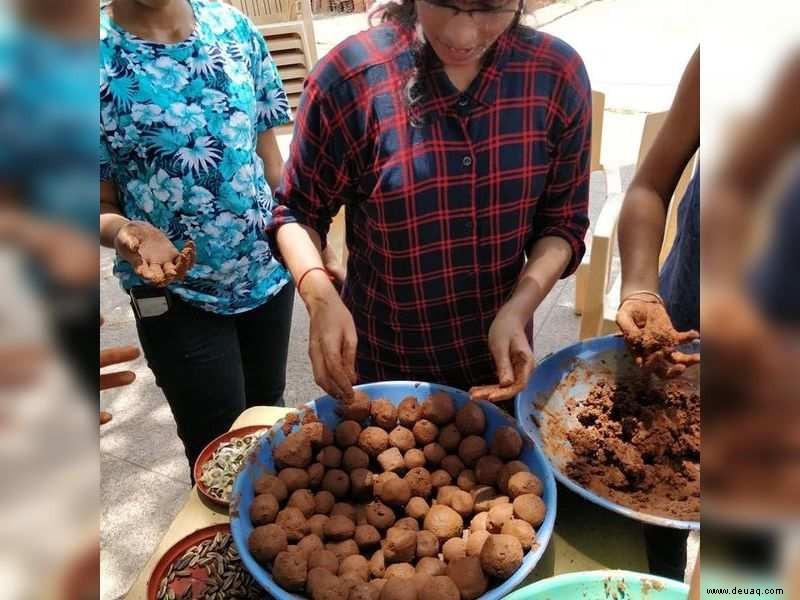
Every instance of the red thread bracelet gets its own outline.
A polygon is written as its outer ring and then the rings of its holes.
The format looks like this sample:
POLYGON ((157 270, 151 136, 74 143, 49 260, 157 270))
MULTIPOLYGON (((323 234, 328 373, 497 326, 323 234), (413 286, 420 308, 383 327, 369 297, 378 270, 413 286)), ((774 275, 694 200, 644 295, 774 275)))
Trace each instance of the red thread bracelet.
POLYGON ((299 279, 296 288, 299 293, 303 281, 307 275, 313 271, 318 270, 325 272, 330 281, 334 280, 333 276, 328 272, 326 268, 317 266, 307 269, 299 279))

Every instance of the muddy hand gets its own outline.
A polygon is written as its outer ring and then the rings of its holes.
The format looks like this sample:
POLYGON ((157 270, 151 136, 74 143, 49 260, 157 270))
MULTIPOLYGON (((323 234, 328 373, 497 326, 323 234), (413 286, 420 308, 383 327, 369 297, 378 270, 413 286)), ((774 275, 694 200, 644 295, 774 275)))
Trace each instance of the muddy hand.
POLYGON ((195 258, 195 244, 189 240, 180 253, 163 232, 147 223, 139 221, 131 221, 121 228, 115 240, 115 246, 119 256, 130 263, 136 274, 152 285, 163 286, 182 279, 193 265, 195 258))

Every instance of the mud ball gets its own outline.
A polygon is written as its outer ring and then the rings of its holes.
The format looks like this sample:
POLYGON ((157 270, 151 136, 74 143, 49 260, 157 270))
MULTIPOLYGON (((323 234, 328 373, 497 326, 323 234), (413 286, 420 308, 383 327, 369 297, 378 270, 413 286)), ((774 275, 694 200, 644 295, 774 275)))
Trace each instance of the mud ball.
POLYGON ((347 598, 349 591, 344 588, 336 575, 321 567, 316 567, 308 570, 306 589, 313 600, 348 600, 347 598))
POLYGON ((299 541, 297 545, 297 550, 303 553, 308 557, 312 553, 319 550, 323 550, 324 546, 320 537, 314 534, 309 534, 299 541))
POLYGON ((349 594, 352 589, 358 585, 367 582, 362 579, 358 573, 349 571, 339 576, 339 580, 343 583, 349 594))
POLYGON ((250 517, 254 526, 266 525, 274 522, 279 510, 279 504, 273 495, 269 494, 262 494, 254 498, 250 508, 250 517))
POLYGON ((334 432, 336 444, 341 448, 345 448, 356 445, 363 428, 358 422, 350 420, 344 420, 337 425, 334 432))
POLYGON ((342 451, 335 446, 326 446, 317 455, 316 460, 328 469, 335 469, 341 467, 342 457, 342 451))
POLYGON ((372 418, 372 422, 379 427, 388 431, 392 430, 397 425, 398 409, 388 400, 384 399, 380 399, 372 402, 370 412, 372 418))
POLYGON ((418 595, 418 600, 460 600, 460 592, 456 584, 447 576, 437 576, 431 578, 430 582, 418 595))
POLYGON ((307 576, 307 561, 306 557, 303 553, 297 552, 292 553, 284 551, 277 555, 272 566, 272 575, 274 580, 284 589, 288 591, 303 591, 305 587, 307 576))
POLYGON ((486 442, 481 436, 472 435, 464 438, 459 445, 458 454, 466 467, 473 468, 481 457, 487 454, 488 450, 486 442))
POLYGON ((416 441, 411 430, 402 426, 396 426, 389 434, 389 441, 390 445, 397 448, 404 453, 415 447, 416 441))
POLYGON ((399 479, 401 477, 396 473, 391 471, 382 473, 374 479, 373 488, 375 494, 378 498, 382 493, 383 486, 390 481, 399 479))
POLYGON ((382 550, 377 550, 368 561, 369 568, 371 576, 377 578, 383 578, 385 574, 386 564, 382 550))
POLYGON ((431 532, 423 530, 416 533, 416 554, 417 558, 430 557, 434 557, 438 556, 439 550, 439 542, 435 535, 431 532))
POLYGON ((309 533, 316 535, 322 539, 324 539, 324 526, 328 519, 328 516, 323 514, 316 514, 311 517, 307 522, 309 529, 309 533))
POLYGON ((418 467, 408 471, 404 478, 408 485, 412 496, 426 498, 430 496, 433 486, 431 480, 431 475, 426 468, 418 467))
POLYGON ((311 463, 312 453, 312 448, 311 443, 307 436, 301 432, 297 431, 288 435, 273 452, 273 455, 277 464, 283 467, 294 467, 304 469, 311 463))
POLYGON ((474 501, 474 508, 475 512, 481 512, 488 511, 491 507, 492 502, 497 498, 496 490, 489 486, 479 486, 470 491, 474 501))
POLYGON ((480 458, 477 462, 475 468, 475 476, 478 483, 485 485, 495 486, 499 473, 503 466, 503 461, 493 455, 488 455, 480 458))
POLYGON ((366 511, 367 515, 367 520, 369 524, 374 526, 379 530, 385 530, 391 527, 396 522, 396 516, 391 508, 379 501, 373 501, 367 505, 366 511))
POLYGON ((467 556, 472 556, 479 557, 486 540, 488 539, 491 534, 485 530, 480 530, 482 531, 471 532, 466 541, 466 548, 467 556))
POLYGON ((408 563, 397 563, 393 564, 387 565, 385 577, 388 581, 393 578, 410 579, 416 574, 414 566, 408 563))
POLYGON ((348 494, 350 486, 350 479, 347 473, 338 469, 331 469, 326 472, 322 482, 322 489, 330 492, 337 498, 345 498, 348 494))
POLYGON ((288 467, 283 469, 278 473, 278 477, 286 486, 288 493, 291 494, 295 491, 301 489, 309 488, 309 478, 307 470, 293 467, 288 467))
POLYGON ((330 517, 339 516, 343 516, 352 521, 355 522, 355 507, 351 504, 347 502, 337 502, 332 508, 330 513, 330 517))
POLYGON ((476 556, 470 556, 450 563, 447 568, 446 574, 454 583, 459 591, 461 600, 475 600, 484 594, 488 588, 489 582, 482 569, 480 558, 476 556))
POLYGON ((465 469, 458 475, 456 484, 457 483, 458 487, 464 491, 469 492, 477 486, 477 481, 476 476, 474 471, 469 469, 465 469))
POLYGON ((441 468, 445 469, 449 474, 455 480, 465 468, 465 465, 459 457, 455 455, 447 455, 441 462, 441 468))
POLYGON ((529 472, 528 466, 524 463, 518 460, 514 460, 507 463, 503 466, 498 474, 497 481, 497 488, 504 494, 509 494, 508 483, 513 475, 520 472, 529 472))
POLYGON ((369 571, 368 562, 366 558, 360 555, 353 555, 346 558, 340 563, 339 570, 339 575, 341 576, 347 573, 355 573, 362 581, 367 582, 369 579, 369 571))
POLYGON ((358 546, 352 538, 341 542, 332 542, 326 544, 326 549, 332 551, 336 556, 340 563, 349 556, 361 554, 360 553, 358 546))
POLYGON ((455 420, 455 424, 462 436, 481 435, 484 433, 486 425, 486 418, 484 413, 480 406, 477 402, 471 401, 466 404, 456 413, 455 420))
POLYGON ((321 463, 317 462, 310 465, 307 470, 307 474, 309 479, 309 487, 313 489, 319 488, 325 473, 325 467, 321 463))
POLYGON ((428 399, 422 404, 422 417, 440 426, 444 425, 452 421, 456 413, 452 397, 447 392, 437 392, 430 395, 428 399))
POLYGON ((405 469, 405 462, 403 456, 397 448, 393 447, 380 453, 377 458, 378 462, 384 471, 399 471, 405 469))
POLYGON ((339 562, 334 553, 328 550, 322 549, 318 549, 308 554, 308 568, 309 574, 315 568, 324 568, 334 575, 338 574, 339 562))
POLYGON ((502 534, 511 535, 518 539, 524 551, 529 550, 533 545, 535 541, 535 532, 532 526, 527 522, 520 519, 513 518, 506 521, 503 525, 501 531, 502 534))
POLYGON ((379 498, 387 505, 395 507, 404 507, 411 497, 411 490, 408 482, 404 479, 397 478, 389 481, 382 485, 379 498))
POLYGON ((459 489, 450 496, 449 503, 450 507, 463 517, 467 517, 471 515, 473 511, 473 497, 467 492, 459 489))
POLYGON ((485 573, 493 577, 504 580, 511 576, 522 564, 523 556, 522 546, 516 538, 510 535, 494 534, 487 539, 482 549, 480 557, 482 567, 485 573))
POLYGON ((382 578, 378 578, 376 579, 372 579, 368 584, 374 589, 375 589, 378 595, 375 600, 379 600, 382 590, 386 583, 386 580, 382 578))
POLYGON ((450 507, 438 505, 434 505, 428 512, 424 520, 424 529, 432 532, 442 542, 454 537, 459 537, 463 529, 463 520, 461 516, 450 507))
POLYGON ((407 428, 413 428, 414 424, 421 418, 421 409, 416 398, 412 396, 404 398, 398 406, 398 419, 401 425, 407 428))
POLYGON ((404 528, 392 527, 387 532, 386 538, 383 544, 383 552, 385 560, 387 564, 402 563, 409 563, 415 560, 416 555, 417 533, 404 528))
POLYGON ((452 478, 450 474, 443 469, 439 469, 431 472, 431 483, 434 488, 439 488, 450 485, 452 482, 452 478))
POLYGON ((419 574, 425 574, 431 576, 431 577, 444 574, 446 571, 446 566, 444 562, 437 558, 433 557, 423 557, 417 562, 416 571, 419 574))
POLYGON ((492 533, 500 533, 503 525, 514 517, 514 509, 512 504, 501 504, 492 507, 488 512, 488 520, 487 524, 488 530, 492 533))
MULTIPOLYGON (((404 579, 409 579, 413 576, 406 573, 406 577, 400 577, 400 570, 395 570, 393 579, 387 578, 386 582, 381 591, 380 600, 417 600, 417 593, 416 589, 413 585, 409 585, 404 579)), ((401 565, 392 565, 398 567, 401 565)))
POLYGON ((355 530, 354 522, 349 518, 343 515, 336 515, 329 518, 324 527, 325 539, 333 541, 343 541, 353 537, 355 530))
POLYGON ((514 516, 527 522, 534 527, 538 527, 543 522, 546 512, 546 507, 542 499, 538 495, 532 494, 524 494, 514 499, 513 504, 514 516))
POLYGON ((415 438, 418 447, 423 447, 431 443, 435 442, 438 436, 439 428, 429 420, 423 419, 416 422, 412 428, 412 432, 415 438))
POLYGON ((370 400, 368 395, 364 392, 360 391, 356 391, 352 398, 340 401, 339 406, 339 410, 343 419, 361 422, 367 419, 370 415, 370 400))
POLYGON ((360 549, 364 550, 379 545, 381 541, 381 534, 374 526, 367 524, 356 526, 354 538, 360 549))
POLYGON ((349 473, 356 469, 365 469, 369 467, 370 458, 368 454, 360 448, 356 446, 351 446, 346 449, 342 458, 342 468, 349 473))
POLYGON ((248 547, 251 553, 257 561, 263 565, 267 565, 281 552, 285 551, 288 546, 287 536, 284 530, 276 524, 270 524, 263 526, 257 527, 252 531, 248 541, 248 547))
POLYGON ((412 497, 406 505, 406 514, 410 517, 419 520, 424 518, 430 507, 427 501, 421 497, 412 497))
POLYGON ((254 485, 254 490, 257 495, 266 494, 271 494, 280 503, 284 502, 287 498, 289 493, 285 483, 276 476, 271 474, 265 474, 258 478, 254 485))
POLYGON ((368 583, 360 583, 351 589, 348 600, 379 600, 380 590, 378 590, 373 586, 368 583))
POLYGON ((403 517, 405 518, 398 519, 395 524, 394 527, 402 528, 416 532, 419 531, 419 524, 417 520, 410 517, 403 517))
POLYGON ((303 514, 306 519, 311 517, 315 512, 315 498, 313 493, 308 489, 298 489, 292 493, 287 504, 288 507, 293 507, 299 509, 303 514))
POLYGON ((276 524, 280 526, 284 531, 289 542, 297 542, 309 533, 308 525, 306 518, 298 508, 292 507, 286 507, 277 514, 276 520, 276 524))
POLYGON ((512 499, 525 494, 532 494, 542 496, 544 489, 541 480, 534 474, 527 472, 520 472, 511 476, 508 482, 508 494, 512 499))
POLYGON ((488 530, 488 511, 476 514, 472 519, 470 523, 470 532, 474 534, 475 532, 488 530))
POLYGON ((354 506, 355 512, 354 521, 357 527, 359 525, 364 525, 368 524, 366 516, 366 504, 359 504, 354 506))
POLYGON ((446 541, 442 547, 442 551, 445 562, 450 563, 466 557, 466 541, 461 538, 455 537, 446 541))
POLYGON ((441 428, 437 441, 443 447, 445 451, 450 452, 456 451, 462 438, 462 437, 456 425, 451 423, 441 428))
POLYGON ((519 433, 515 428, 508 426, 497 428, 492 444, 492 454, 506 461, 514 460, 518 458, 522 450, 523 443, 522 438, 519 433))
POLYGON ((330 445, 334 443, 334 436, 332 431, 327 426, 320 422, 312 422, 301 426, 300 431, 309 439, 313 446, 319 448, 330 445))
POLYGON ((352 495, 357 498, 368 496, 372 493, 375 475, 365 468, 358 468, 350 471, 350 480, 352 495))
POLYGON ((450 506, 453 495, 457 492, 460 491, 458 487, 450 485, 446 485, 438 489, 438 491, 436 499, 436 503, 442 505, 446 506, 450 506))
POLYGON ((362 450, 369 456, 373 458, 376 457, 389 447, 389 437, 387 432, 379 427, 369 426, 360 433, 358 440, 358 447, 362 450))
POLYGON ((447 454, 443 447, 439 444, 434 442, 426 445, 423 449, 423 452, 426 458, 428 465, 434 467, 438 466, 447 454))
POLYGON ((405 467, 409 470, 418 467, 425 467, 427 463, 425 456, 422 450, 415 448, 407 450, 404 456, 405 467))

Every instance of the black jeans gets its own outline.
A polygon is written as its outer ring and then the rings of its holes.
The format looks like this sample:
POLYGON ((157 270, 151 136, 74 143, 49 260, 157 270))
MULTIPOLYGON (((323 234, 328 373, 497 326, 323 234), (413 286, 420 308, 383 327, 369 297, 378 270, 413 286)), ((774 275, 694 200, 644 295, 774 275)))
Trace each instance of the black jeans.
POLYGON ((142 348, 148 364, 167 399, 177 424, 177 432, 184 445, 191 471, 197 456, 209 442, 229 429, 242 410, 257 405, 283 405, 289 339, 294 298, 294 285, 289 283, 275 296, 262 306, 244 313, 233 315, 220 315, 200 310, 173 295, 170 311, 162 316, 137 319, 137 328, 142 348))

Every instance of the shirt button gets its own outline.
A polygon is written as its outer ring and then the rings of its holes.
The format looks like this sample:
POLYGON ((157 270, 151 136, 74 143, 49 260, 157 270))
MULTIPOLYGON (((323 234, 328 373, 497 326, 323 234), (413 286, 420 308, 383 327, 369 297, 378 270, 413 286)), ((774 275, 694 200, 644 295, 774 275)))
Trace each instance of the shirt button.
POLYGON ((472 166, 473 162, 473 158, 469 156, 465 156, 462 161, 463 166, 468 168, 472 166))
POLYGON ((458 102, 458 106, 463 107, 464 107, 468 106, 469 102, 469 98, 467 96, 461 95, 463 96, 459 96, 458 102))

